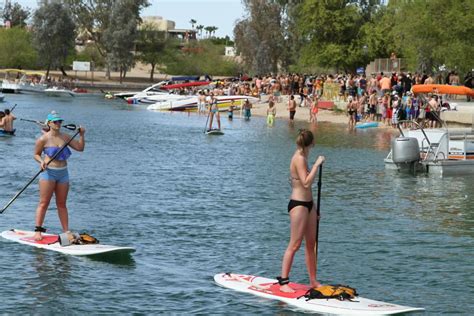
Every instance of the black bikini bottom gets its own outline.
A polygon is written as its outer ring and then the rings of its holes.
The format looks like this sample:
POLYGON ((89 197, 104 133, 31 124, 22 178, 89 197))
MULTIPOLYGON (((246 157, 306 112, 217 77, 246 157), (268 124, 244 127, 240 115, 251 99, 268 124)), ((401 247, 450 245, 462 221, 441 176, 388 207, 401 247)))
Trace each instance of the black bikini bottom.
POLYGON ((307 208, 310 213, 313 207, 313 201, 302 201, 290 199, 288 206, 288 212, 289 212, 295 207, 299 206, 303 206, 307 208))

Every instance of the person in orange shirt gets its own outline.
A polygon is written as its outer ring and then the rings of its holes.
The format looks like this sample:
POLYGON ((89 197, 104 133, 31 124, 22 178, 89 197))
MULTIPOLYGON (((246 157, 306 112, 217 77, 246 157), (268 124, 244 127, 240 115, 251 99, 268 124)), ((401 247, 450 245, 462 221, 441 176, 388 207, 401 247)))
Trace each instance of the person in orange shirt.
POLYGON ((382 92, 383 96, 384 95, 388 92, 389 94, 391 90, 391 80, 387 75, 383 75, 385 76, 379 81, 380 88, 382 92))

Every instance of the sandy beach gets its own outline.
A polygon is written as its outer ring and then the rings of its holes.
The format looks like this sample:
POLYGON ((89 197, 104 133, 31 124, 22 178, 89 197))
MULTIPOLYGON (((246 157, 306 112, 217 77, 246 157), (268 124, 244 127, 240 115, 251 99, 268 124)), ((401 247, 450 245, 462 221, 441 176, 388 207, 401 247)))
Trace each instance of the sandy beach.
MULTIPOLYGON (((347 124, 348 120, 347 116, 343 113, 334 112, 333 110, 320 109, 317 115, 318 122, 328 122, 340 124, 347 124)), ((284 95, 279 98, 279 102, 275 102, 276 110, 276 120, 289 120, 289 112, 287 108, 289 96, 288 95, 284 95)), ((253 105, 252 111, 252 115, 259 116, 267 116, 266 112, 268 108, 268 96, 265 95, 261 97, 261 101, 253 105)), ((304 121, 309 122, 310 118, 310 109, 306 107, 297 107, 295 116, 295 120, 300 121, 304 121)), ((297 98, 297 102, 299 102, 299 98, 297 98)))

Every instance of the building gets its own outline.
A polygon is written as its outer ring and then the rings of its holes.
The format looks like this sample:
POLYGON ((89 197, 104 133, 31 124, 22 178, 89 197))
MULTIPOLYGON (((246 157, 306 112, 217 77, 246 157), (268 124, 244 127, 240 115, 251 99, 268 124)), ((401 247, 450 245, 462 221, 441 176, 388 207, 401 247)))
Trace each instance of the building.
POLYGON ((197 40, 197 30, 193 29, 175 29, 175 22, 170 20, 166 20, 159 16, 149 16, 147 17, 142 17, 143 23, 149 23, 153 25, 160 31, 165 31, 168 37, 180 39, 184 41, 193 40, 197 40))

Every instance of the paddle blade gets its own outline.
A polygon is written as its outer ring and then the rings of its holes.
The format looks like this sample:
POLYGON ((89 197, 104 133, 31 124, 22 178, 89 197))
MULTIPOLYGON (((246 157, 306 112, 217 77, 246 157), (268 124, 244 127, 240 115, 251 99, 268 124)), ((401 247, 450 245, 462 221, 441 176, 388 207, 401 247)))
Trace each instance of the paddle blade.
POLYGON ((76 130, 77 128, 78 127, 74 124, 68 124, 61 127, 71 130, 76 130))

